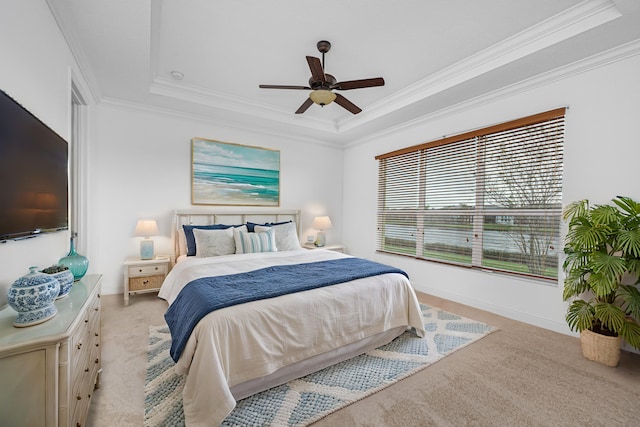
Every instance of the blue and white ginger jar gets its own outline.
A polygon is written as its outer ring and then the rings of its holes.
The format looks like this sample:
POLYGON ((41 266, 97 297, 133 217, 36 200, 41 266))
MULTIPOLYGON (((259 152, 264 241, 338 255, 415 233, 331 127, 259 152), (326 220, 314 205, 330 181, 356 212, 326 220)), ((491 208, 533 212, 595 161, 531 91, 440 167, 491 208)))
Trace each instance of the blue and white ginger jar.
POLYGON ((13 325, 17 327, 23 327, 35 325, 46 321, 54 317, 57 313, 57 308, 53 303, 59 294, 60 288, 60 284, 56 278, 51 275, 38 272, 36 267, 30 267, 30 273, 16 280, 9 289, 7 294, 8 298, 8 304, 19 313, 13 325))
POLYGON ((55 299, 59 299, 67 296, 71 289, 74 282, 74 277, 73 273, 69 270, 65 270, 57 273, 47 273, 57 279, 60 285, 60 290, 58 295, 55 299))

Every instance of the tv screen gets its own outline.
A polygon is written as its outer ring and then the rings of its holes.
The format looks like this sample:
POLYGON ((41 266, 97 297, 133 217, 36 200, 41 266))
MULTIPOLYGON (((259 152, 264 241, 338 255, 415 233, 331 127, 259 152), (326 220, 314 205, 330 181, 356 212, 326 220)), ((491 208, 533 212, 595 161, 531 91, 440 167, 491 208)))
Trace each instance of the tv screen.
POLYGON ((41 233, 68 229, 68 145, 66 141, 0 89, 0 241, 36 236, 41 233))

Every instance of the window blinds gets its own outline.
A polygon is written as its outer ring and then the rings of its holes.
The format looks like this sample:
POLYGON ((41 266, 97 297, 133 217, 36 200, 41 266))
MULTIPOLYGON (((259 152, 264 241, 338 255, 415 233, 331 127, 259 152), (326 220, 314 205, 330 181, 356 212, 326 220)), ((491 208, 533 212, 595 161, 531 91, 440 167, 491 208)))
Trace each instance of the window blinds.
POLYGON ((532 116, 377 156, 379 164, 377 251, 406 255, 418 258, 552 279, 558 276, 558 254, 562 248, 559 239, 561 207, 564 125, 565 108, 532 116))

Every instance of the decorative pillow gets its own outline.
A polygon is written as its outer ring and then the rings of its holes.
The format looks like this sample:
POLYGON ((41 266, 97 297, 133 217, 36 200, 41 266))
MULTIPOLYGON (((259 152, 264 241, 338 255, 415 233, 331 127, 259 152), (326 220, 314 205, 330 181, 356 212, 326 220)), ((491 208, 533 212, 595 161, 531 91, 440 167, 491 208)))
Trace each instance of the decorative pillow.
POLYGON ((288 222, 282 224, 267 226, 255 225, 254 229, 257 232, 263 232, 271 228, 275 231, 275 240, 278 251, 286 251, 299 249, 301 248, 297 233, 296 222, 288 222))
POLYGON ((248 231, 251 232, 255 232, 254 226, 269 226, 280 225, 292 222, 291 220, 288 221, 281 222, 275 223, 271 223, 269 222, 261 224, 250 222, 246 223, 248 231))
POLYGON ((187 256, 196 256, 196 245, 195 238, 193 233, 193 229, 200 229, 217 230, 230 228, 235 226, 231 225, 219 224, 214 224, 210 225, 183 225, 183 230, 184 230, 187 249, 187 256))
POLYGON ((236 250, 236 254, 266 252, 273 252, 277 251, 277 248, 275 240, 275 230, 269 229, 263 232, 256 232, 252 233, 234 228, 233 232, 236 250))
POLYGON ((193 232, 195 238, 196 250, 196 257, 208 257, 233 254, 235 253, 235 242, 232 228, 222 229, 199 229, 195 228, 193 232))

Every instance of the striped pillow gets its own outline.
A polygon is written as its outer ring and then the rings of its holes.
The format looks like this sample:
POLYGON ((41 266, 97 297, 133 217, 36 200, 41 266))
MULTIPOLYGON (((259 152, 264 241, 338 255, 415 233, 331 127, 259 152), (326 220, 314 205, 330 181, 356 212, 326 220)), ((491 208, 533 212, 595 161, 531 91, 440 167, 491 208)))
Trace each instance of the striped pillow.
POLYGON ((266 252, 276 252, 277 250, 275 240, 275 230, 269 229, 263 232, 251 233, 233 228, 236 250, 236 254, 266 252))

